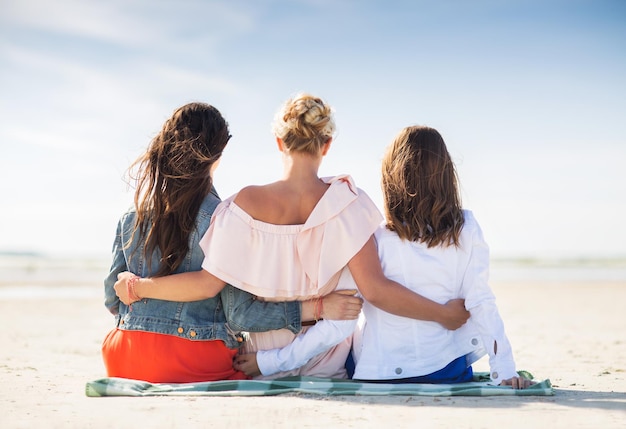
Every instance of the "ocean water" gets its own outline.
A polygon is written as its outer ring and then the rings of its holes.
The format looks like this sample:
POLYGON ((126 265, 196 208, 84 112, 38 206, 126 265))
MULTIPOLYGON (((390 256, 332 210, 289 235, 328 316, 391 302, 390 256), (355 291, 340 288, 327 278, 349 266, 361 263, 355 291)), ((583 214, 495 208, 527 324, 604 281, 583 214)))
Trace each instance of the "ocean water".
MULTIPOLYGON (((64 298, 68 299, 89 298, 102 298, 103 294, 102 285, 110 264, 109 258, 99 257, 55 257, 35 255, 0 255, 0 299, 11 299, 15 298, 28 299, 64 298)), ((610 259, 572 259, 556 260, 534 259, 492 259, 490 276, 492 282, 520 281, 525 282, 540 282, 560 284, 568 282, 607 282, 623 283, 626 288, 626 258, 614 258, 610 259)))
POLYGON ((22 298, 27 299, 43 299, 57 297, 71 299, 95 297, 103 297, 102 285, 110 265, 110 259, 101 257, 56 257, 33 255, 0 255, 0 299, 22 298))
POLYGON ((582 258, 570 259, 533 259, 519 258, 521 259, 492 260, 490 268, 490 281, 534 281, 550 283, 577 282, 622 282, 626 284, 626 258, 617 258, 589 259, 582 258))

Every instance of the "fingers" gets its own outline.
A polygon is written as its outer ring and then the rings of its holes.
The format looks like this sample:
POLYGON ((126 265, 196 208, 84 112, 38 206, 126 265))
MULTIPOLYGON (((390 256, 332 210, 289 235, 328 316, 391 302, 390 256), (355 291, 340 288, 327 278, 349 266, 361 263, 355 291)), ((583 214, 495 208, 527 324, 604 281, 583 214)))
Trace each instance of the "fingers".
POLYGON ((515 378, 510 378, 512 379, 507 379, 502 381, 500 384, 500 386, 513 386, 513 379, 515 378))
POLYGON ((118 280, 122 280, 125 276, 126 277, 133 274, 127 271, 123 271, 123 272, 118 273, 117 278, 118 280))
POLYGON ((521 377, 512 377, 511 379, 503 380, 500 384, 500 385, 505 386, 510 386, 514 389, 525 389, 536 383, 531 380, 528 379, 520 376, 521 377))
POLYGON ((346 309, 360 311, 363 305, 363 300, 359 298, 355 297, 353 298, 352 298, 344 304, 346 309))
POLYGON ((356 289, 345 289, 341 290, 336 290, 332 293, 335 293, 343 295, 356 295, 357 291, 356 289))
POLYGON ((239 371, 246 372, 246 367, 249 362, 249 361, 246 357, 242 358, 236 357, 233 362, 233 368, 234 368, 239 371))
POLYGON ((252 354, 236 355, 233 361, 233 368, 244 373, 249 376, 261 375, 256 362, 256 354, 252 354))
POLYGON ((361 312, 363 304, 362 300, 358 298, 354 298, 356 299, 347 303, 346 302, 345 311, 344 309, 347 318, 348 317, 350 321, 351 320, 358 318, 361 312))
POLYGON ((248 360, 244 358, 242 359, 235 358, 234 365, 235 367, 243 365, 248 362, 248 360))
POLYGON ((328 319, 335 320, 352 320, 357 319, 361 311, 363 304, 363 300, 361 297, 355 296, 357 290, 337 290, 323 297, 323 308, 321 316, 328 319))
POLYGON ((447 312, 449 317, 445 321, 441 323, 445 328, 451 330, 455 330, 459 328, 466 323, 470 316, 470 314, 465 308, 463 299, 454 299, 447 302, 445 306, 448 310, 447 312))

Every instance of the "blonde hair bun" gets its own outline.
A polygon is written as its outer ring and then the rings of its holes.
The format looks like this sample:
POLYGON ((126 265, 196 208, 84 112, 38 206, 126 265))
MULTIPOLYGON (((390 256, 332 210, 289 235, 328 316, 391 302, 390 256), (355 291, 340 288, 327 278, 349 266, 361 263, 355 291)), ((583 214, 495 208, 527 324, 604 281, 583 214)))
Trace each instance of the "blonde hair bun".
POLYGON ((321 148, 333 135, 335 131, 335 125, 332 108, 317 97, 307 94, 299 94, 285 102, 275 117, 272 128, 274 134, 284 142, 286 148, 291 151, 299 151, 317 154, 321 148))

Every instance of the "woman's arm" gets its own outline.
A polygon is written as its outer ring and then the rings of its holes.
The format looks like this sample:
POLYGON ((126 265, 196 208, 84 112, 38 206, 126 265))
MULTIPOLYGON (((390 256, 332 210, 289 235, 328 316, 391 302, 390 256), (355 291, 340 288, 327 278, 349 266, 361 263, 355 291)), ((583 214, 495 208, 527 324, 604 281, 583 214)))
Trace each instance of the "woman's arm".
POLYGON ((301 329, 301 319, 302 315, 301 302, 297 301, 285 302, 274 302, 259 300, 249 292, 238 289, 227 284, 220 294, 225 316, 230 329, 236 332, 246 331, 251 332, 262 332, 277 329, 287 329, 294 333, 298 333, 301 329))
POLYGON ((302 321, 313 321, 318 319, 333 320, 355 320, 359 318, 363 303, 363 299, 356 295, 358 291, 355 284, 353 289, 348 289, 336 290, 327 295, 302 302, 302 321), (320 314, 314 314, 318 310, 320 314), (318 299, 323 301, 318 303, 318 299))
POLYGON ((325 319, 342 320, 353 320, 357 319, 361 310, 363 300, 355 295, 357 289, 337 291, 323 297, 321 305, 316 299, 304 301, 276 302, 264 301, 249 293, 228 285, 220 293, 227 320, 231 328, 236 331, 263 332, 274 329, 286 328, 297 334, 301 329, 301 322, 314 320, 321 317, 325 319), (316 310, 322 313, 316 315, 316 310))
POLYGON ((137 278, 134 274, 127 272, 120 273, 114 287, 118 296, 125 304, 129 304, 135 301, 129 297, 129 292, 133 292, 139 299, 144 298, 157 299, 180 302, 185 302, 196 301, 216 297, 226 284, 223 281, 208 272, 204 270, 170 275, 162 277, 146 278, 137 278))
POLYGON ((256 376, 261 375, 268 376, 284 371, 288 371, 299 368, 304 365, 312 358, 339 344, 353 333, 358 320, 346 320, 342 321, 332 320, 322 320, 310 328, 303 334, 296 336, 292 342, 280 349, 261 350, 253 353, 239 355, 235 357, 233 367, 249 376, 256 376))
POLYGON ((467 214, 464 229, 471 232, 471 242, 463 243, 467 248, 471 243, 471 251, 468 265, 464 272, 461 288, 461 294, 465 297, 467 306, 472 316, 472 321, 481 337, 482 342, 489 356, 490 374, 492 380, 495 384, 510 385, 517 389, 527 387, 527 382, 518 376, 513 355, 512 347, 506 334, 503 320, 500 315, 496 303, 496 298, 489 284, 489 248, 484 238, 480 227, 472 215, 467 214))
MULTIPOLYGON (((324 319, 311 327, 303 334, 296 336, 293 342, 280 349, 262 350, 254 353, 239 355, 234 359, 234 368, 243 372, 250 376, 255 376, 261 374, 267 376, 283 371, 289 371, 300 367, 307 363, 313 357, 340 343, 352 334, 357 324, 357 320, 332 320, 324 319)), ((356 286, 349 270, 344 269, 339 280, 337 293, 345 293, 350 290, 354 290, 356 286)), ((331 295, 326 295, 325 299, 331 295)), ((326 309, 326 303, 323 308, 326 309)))
POLYGON ((385 277, 381 265, 373 235, 359 252, 353 257, 348 266, 363 297, 373 305, 387 312, 400 316, 421 320, 428 320, 438 322, 447 329, 454 330, 462 326, 469 317, 469 312, 466 311, 462 300, 452 300, 445 304, 440 304, 415 293, 407 288, 385 277))
POLYGON ((118 223, 116 235, 112 249, 113 259, 109 273, 104 281, 105 297, 105 306, 112 314, 117 315, 119 312, 120 299, 116 295, 114 285, 118 278, 118 274, 127 270, 127 266, 123 250, 121 232, 122 225, 120 220, 118 223))
MULTIPOLYGON (((204 270, 153 278, 140 278, 129 272, 121 272, 114 286, 115 291, 120 300, 128 305, 134 301, 128 294, 132 291, 139 298, 147 298, 183 302, 200 300, 214 297, 224 289, 226 283, 204 270)), ((303 321, 310 321, 315 319, 316 299, 301 302, 283 303, 274 303, 259 301, 253 295, 230 287, 227 293, 221 293, 228 319, 234 323, 241 330, 260 330, 250 328, 249 321, 246 320, 248 313, 252 307, 257 307, 262 311, 278 306, 291 315, 288 319, 292 321, 295 316, 303 321)), ((358 316, 362 307, 362 298, 355 296, 356 290, 345 290, 335 292, 323 298, 325 302, 322 316, 327 319, 342 320, 355 320, 358 316)), ((261 330, 279 329, 285 326, 277 328, 272 326, 261 330)))

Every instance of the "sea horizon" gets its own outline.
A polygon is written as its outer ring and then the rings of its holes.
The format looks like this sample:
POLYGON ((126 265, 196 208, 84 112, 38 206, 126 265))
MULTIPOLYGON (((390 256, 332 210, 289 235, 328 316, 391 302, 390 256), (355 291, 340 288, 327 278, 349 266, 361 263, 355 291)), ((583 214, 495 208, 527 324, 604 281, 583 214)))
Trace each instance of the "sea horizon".
MULTIPOLYGON (((111 260, 110 256, 96 255, 71 256, 67 255, 49 255, 32 252, 0 252, 0 299, 18 298, 39 298, 64 296, 76 298, 102 296, 103 279, 107 276, 111 260)), ((553 258, 520 256, 521 257, 495 257, 491 259, 490 280, 492 284, 499 282, 542 282, 553 284, 561 284, 571 282, 605 282, 626 283, 626 257, 617 256, 609 257, 563 257, 553 258)))

